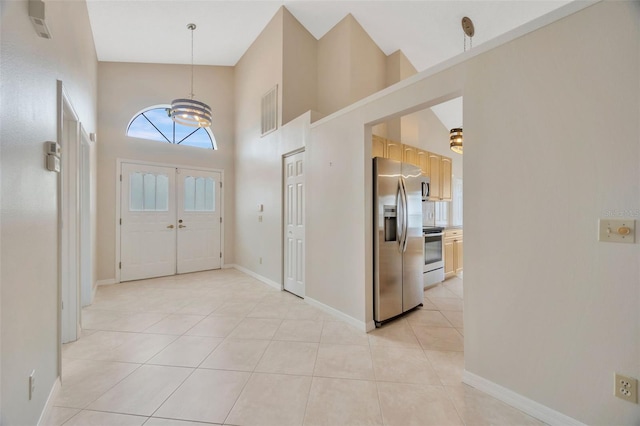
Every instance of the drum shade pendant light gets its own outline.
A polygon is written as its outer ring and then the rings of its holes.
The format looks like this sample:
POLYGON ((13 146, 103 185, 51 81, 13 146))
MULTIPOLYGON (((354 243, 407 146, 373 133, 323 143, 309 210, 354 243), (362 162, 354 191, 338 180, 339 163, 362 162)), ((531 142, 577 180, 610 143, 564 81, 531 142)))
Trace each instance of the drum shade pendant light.
POLYGON ((455 128, 450 130, 450 149, 456 153, 463 154, 463 128, 455 128))
POLYGON ((191 23, 186 26, 191 32, 191 86, 190 99, 182 98, 172 100, 170 114, 174 122, 184 125, 194 127, 209 127, 212 122, 211 108, 205 103, 193 99, 194 95, 193 86, 194 75, 193 44, 193 32, 196 28, 195 24, 191 23))

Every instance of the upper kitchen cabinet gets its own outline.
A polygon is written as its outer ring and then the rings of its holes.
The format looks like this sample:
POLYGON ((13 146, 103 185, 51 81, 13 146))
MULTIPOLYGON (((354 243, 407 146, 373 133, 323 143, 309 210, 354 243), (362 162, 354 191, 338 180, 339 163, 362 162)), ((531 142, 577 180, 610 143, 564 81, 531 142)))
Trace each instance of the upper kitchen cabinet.
POLYGON ((387 158, 399 161, 403 161, 403 145, 399 142, 393 141, 382 137, 377 135, 372 135, 372 157, 378 157, 387 158))
POLYGON ((424 175, 430 177, 430 201, 452 201, 452 159, 448 157, 440 155, 430 152, 376 135, 372 135, 372 157, 378 157, 387 158, 415 165, 419 167, 424 175))
POLYGON ((430 183, 430 190, 429 201, 442 201, 441 192, 442 194, 441 185, 441 156, 437 154, 429 152, 428 160, 430 183))
POLYGON ((398 161, 403 161, 403 145, 399 142, 393 141, 386 138, 386 154, 387 154, 386 158, 392 159, 398 161))
POLYGON ((377 135, 372 135, 372 157, 379 157, 386 158, 386 139, 377 135))
POLYGON ((444 156, 428 152, 428 175, 430 178, 430 201, 452 201, 452 159, 444 156))
POLYGON ((452 159, 447 157, 442 156, 440 166, 441 164, 441 200, 450 201, 452 200, 452 159))
POLYGON ((414 165, 419 166, 419 164, 417 154, 417 148, 414 147, 409 145, 402 145, 403 151, 403 162, 414 165))
POLYGON ((426 151, 418 149, 416 154, 418 159, 417 164, 421 169, 422 173, 426 176, 429 176, 429 153, 426 151))

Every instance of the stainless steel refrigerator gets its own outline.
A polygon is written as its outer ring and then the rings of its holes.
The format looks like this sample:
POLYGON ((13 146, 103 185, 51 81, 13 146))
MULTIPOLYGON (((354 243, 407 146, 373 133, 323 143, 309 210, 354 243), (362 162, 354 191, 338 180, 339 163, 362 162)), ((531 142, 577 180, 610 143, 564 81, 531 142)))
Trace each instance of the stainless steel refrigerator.
POLYGON ((424 241, 422 233, 422 183, 427 181, 422 175, 419 167, 393 160, 376 157, 373 161, 374 252, 374 318, 376 326, 422 304, 424 299, 423 286, 424 241))

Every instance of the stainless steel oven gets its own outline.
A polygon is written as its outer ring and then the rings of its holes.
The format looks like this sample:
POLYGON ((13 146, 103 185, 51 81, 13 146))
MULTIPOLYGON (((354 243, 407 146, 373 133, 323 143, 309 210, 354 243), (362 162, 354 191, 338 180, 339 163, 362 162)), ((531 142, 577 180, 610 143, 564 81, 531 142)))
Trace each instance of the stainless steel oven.
POLYGON ((443 281, 444 279, 444 258, 443 235, 444 228, 440 227, 423 227, 424 251, 424 258, 423 279, 425 288, 443 281))

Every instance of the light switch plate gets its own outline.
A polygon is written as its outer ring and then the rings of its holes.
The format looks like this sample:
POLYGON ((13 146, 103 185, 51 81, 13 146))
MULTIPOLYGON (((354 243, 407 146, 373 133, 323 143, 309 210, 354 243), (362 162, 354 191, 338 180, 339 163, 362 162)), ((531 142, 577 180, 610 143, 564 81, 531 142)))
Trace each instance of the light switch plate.
POLYGON ((635 243, 635 219, 600 219, 599 224, 599 241, 623 243, 635 243))

